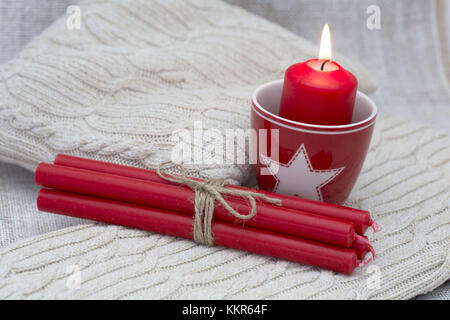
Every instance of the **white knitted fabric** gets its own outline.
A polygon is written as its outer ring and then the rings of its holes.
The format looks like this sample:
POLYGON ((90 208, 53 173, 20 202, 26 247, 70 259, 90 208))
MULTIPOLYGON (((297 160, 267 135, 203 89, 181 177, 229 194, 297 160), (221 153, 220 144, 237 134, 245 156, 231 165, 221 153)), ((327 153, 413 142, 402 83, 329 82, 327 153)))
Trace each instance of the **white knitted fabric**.
MULTIPOLYGON (((68 30, 64 16, 32 42, 19 56, 0 70, 0 159, 32 169, 41 161, 51 161, 58 152, 68 153, 143 167, 153 168, 162 161, 168 160, 174 143, 170 135, 177 129, 191 129, 195 120, 202 120, 203 129, 249 128, 249 99, 254 88, 267 81, 282 78, 286 67, 297 61, 316 56, 316 47, 281 28, 238 8, 216 1, 118 1, 86 1, 81 3, 81 29, 68 30)), ((246 166, 189 166, 190 174, 196 176, 225 178, 234 183, 244 182, 250 169, 246 166)), ((361 90, 370 91, 374 88, 361 66, 341 60, 358 76, 361 90)))
POLYGON ((404 299, 428 292, 446 281, 450 276, 450 219, 449 204, 450 158, 450 138, 443 132, 424 124, 410 122, 394 116, 382 116, 378 121, 372 145, 362 174, 349 201, 350 205, 371 209, 372 215, 383 228, 377 234, 368 233, 378 255, 374 262, 356 270, 350 277, 308 266, 221 247, 208 247, 168 236, 114 226, 84 225, 67 228, 18 242, 0 250, 0 298, 110 298, 219 299, 226 298, 259 299, 268 298, 301 299, 305 298, 404 299))
MULTIPOLYGON (((278 27, 237 8, 215 1, 180 1, 86 1, 81 6, 82 30, 67 30, 65 19, 59 20, 25 49, 18 58, 0 69, 0 159, 33 169, 39 161, 51 161, 57 152, 63 152, 142 167, 152 168, 167 158, 173 145, 169 134, 178 128, 191 128, 194 120, 202 120, 205 128, 248 128, 249 97, 254 87, 266 81, 280 78, 287 65, 316 55, 316 47, 278 27)), ((450 278, 449 257, 450 216, 449 212, 450 140, 446 134, 424 124, 407 121, 395 116, 383 116, 378 119, 373 142, 362 174, 348 204, 370 210, 383 229, 370 237, 379 256, 374 264, 358 269, 350 277, 311 267, 219 247, 209 248, 176 238, 113 226, 86 225, 64 229, 16 243, 0 250, 0 298, 381 298, 409 298, 431 290, 450 278), (80 279, 80 284, 74 288, 74 279, 80 279)), ((248 166, 214 166, 189 166, 191 175, 226 178, 233 182, 243 182, 250 173, 248 166)), ((370 91, 373 87, 362 68, 338 58, 358 76, 361 90, 370 91)))

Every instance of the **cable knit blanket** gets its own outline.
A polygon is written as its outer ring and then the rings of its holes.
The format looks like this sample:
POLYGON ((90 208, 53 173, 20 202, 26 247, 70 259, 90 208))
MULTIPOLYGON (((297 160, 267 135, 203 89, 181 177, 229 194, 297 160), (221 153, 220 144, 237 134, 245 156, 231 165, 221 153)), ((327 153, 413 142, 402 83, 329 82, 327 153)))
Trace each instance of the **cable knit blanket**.
MULTIPOLYGON (((0 68, 0 159, 33 169, 39 161, 51 161, 58 151, 136 166, 152 168, 169 157, 174 143, 169 137, 178 128, 192 129, 194 120, 203 120, 204 129, 248 128, 249 96, 256 86, 266 81, 281 78, 286 67, 296 61, 315 56, 316 47, 279 27, 239 9, 217 1, 117 1, 84 1, 81 5, 81 30, 68 30, 65 18, 60 19, 27 47, 18 58, 0 68)), ((0 251, 0 298, 250 298, 408 298, 431 290, 450 278, 450 216, 449 212, 450 140, 448 136, 428 125, 407 121, 397 116, 387 115, 379 117, 370 151, 362 174, 348 204, 369 209, 382 228, 381 233, 369 234, 379 255, 375 262, 346 276, 311 267, 219 247, 209 248, 171 237, 113 226, 86 225, 60 230, 10 245, 0 251)), ((193 176, 225 178, 234 183, 244 183, 251 171, 248 165, 190 165, 189 172, 193 176)), ((358 76, 361 90, 368 92, 374 88, 364 70, 355 63, 338 58, 358 76)))
MULTIPOLYGON (((317 48, 306 41, 275 25, 235 7, 216 1, 159 1, 85 1, 80 4, 81 29, 68 30, 66 16, 57 21, 21 53, 18 58, 2 67, 0 74, 0 159, 32 169, 41 161, 51 161, 59 151, 137 166, 153 168, 162 161, 168 160, 174 144, 170 135, 178 129, 192 129, 195 120, 201 120, 204 129, 249 128, 249 99, 254 88, 267 81, 282 78, 284 70, 291 64, 317 55, 317 48)), ((189 173, 194 176, 225 178, 234 183, 244 182, 250 171, 247 166, 227 165, 197 165, 189 167, 189 173)), ((373 87, 364 69, 356 64, 340 58, 358 77, 361 91, 372 91, 373 87)), ((209 157, 205 150, 203 158, 209 157)))

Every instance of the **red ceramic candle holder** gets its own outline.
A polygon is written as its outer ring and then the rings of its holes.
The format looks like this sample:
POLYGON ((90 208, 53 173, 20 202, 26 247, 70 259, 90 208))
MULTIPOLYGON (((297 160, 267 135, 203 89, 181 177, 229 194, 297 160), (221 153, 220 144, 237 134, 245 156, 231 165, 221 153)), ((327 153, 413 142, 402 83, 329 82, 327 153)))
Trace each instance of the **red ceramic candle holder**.
POLYGON ((363 93, 357 92, 353 115, 352 123, 345 125, 317 125, 298 122, 286 119, 278 116, 283 84, 283 80, 277 80, 263 85, 256 89, 252 98, 251 125, 257 134, 251 136, 252 154, 257 155, 256 163, 254 167, 258 183, 262 189, 290 195, 295 195, 305 198, 339 204, 344 202, 348 197, 359 175, 368 150, 377 114, 377 109, 375 103, 363 93))

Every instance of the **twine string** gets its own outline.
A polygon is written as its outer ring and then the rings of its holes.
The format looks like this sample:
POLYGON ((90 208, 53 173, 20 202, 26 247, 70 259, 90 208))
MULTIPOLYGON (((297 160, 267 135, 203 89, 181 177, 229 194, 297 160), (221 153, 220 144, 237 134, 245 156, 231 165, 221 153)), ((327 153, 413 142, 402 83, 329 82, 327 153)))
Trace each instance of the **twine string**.
POLYGON ((223 179, 208 179, 201 181, 196 180, 186 176, 184 167, 171 161, 167 161, 162 163, 158 166, 156 171, 159 177, 167 181, 187 186, 193 190, 195 194, 194 212, 195 210, 193 232, 194 241, 203 244, 211 246, 214 245, 214 241, 211 224, 213 218, 215 203, 216 200, 231 214, 235 217, 242 220, 248 220, 254 217, 257 213, 257 207, 255 197, 269 203, 281 206, 281 199, 271 198, 261 193, 225 187, 227 182, 223 179), (223 195, 228 195, 240 197, 246 199, 250 205, 250 210, 248 214, 242 214, 238 212, 224 199, 223 195), (168 173, 163 170, 168 165, 173 165, 181 172, 181 176, 168 173))

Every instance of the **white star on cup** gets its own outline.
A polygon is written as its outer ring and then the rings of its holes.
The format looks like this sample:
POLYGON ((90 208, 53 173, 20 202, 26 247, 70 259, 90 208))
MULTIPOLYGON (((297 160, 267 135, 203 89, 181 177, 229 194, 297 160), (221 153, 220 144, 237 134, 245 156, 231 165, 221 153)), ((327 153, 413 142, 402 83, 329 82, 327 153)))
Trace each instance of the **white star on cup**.
POLYGON ((323 201, 321 190, 321 188, 332 180, 343 171, 345 167, 335 169, 323 170, 317 170, 313 169, 303 143, 287 164, 283 164, 273 160, 265 155, 261 154, 261 158, 277 181, 273 191, 279 193, 304 197, 309 199, 323 201))

